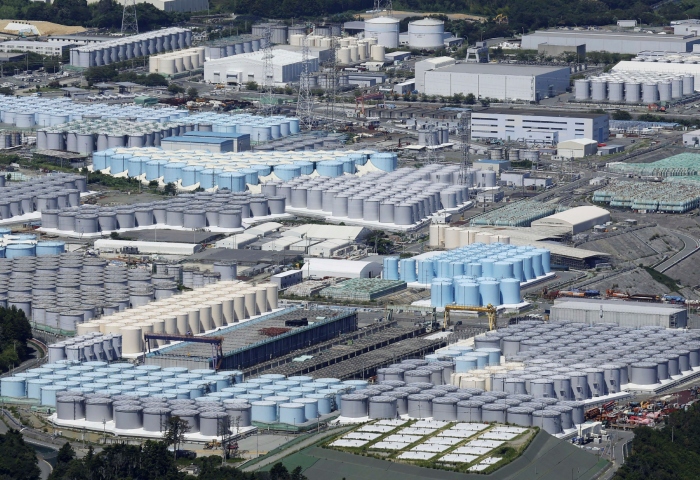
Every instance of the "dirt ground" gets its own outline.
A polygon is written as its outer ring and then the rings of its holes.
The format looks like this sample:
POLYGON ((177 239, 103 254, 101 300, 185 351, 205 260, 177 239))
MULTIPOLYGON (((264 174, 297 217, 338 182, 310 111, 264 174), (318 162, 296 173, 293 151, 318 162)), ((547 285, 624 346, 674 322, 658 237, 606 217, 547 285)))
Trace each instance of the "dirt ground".
MULTIPOLYGON (((693 299, 698 299, 700 296, 692 289, 688 287, 680 288, 678 292, 671 292, 667 286, 655 281, 644 269, 638 268, 628 272, 618 275, 611 278, 602 280, 599 282, 587 285, 585 289, 594 289, 603 292, 609 289, 612 289, 633 294, 650 294, 661 295, 666 294, 677 295, 679 294, 686 298, 693 299)), ((672 273, 671 278, 676 278, 672 273)))
POLYGON ((615 259, 623 261, 632 261, 636 264, 653 265, 659 262, 666 256, 671 256, 683 249, 683 243, 666 228, 654 226, 636 230, 610 237, 601 234, 599 240, 594 233, 589 236, 591 240, 578 246, 582 248, 614 255, 615 259))
POLYGON ((159 201, 165 198, 161 195, 153 194, 149 192, 133 193, 117 191, 98 187, 97 189, 100 193, 97 199, 97 204, 103 206, 116 206, 147 202, 159 201))

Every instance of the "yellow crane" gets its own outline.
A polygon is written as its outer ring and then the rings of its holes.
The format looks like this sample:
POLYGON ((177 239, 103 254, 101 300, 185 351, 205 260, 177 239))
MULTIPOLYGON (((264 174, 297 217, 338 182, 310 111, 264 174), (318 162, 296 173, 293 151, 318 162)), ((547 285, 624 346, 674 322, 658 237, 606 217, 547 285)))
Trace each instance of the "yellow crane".
POLYGON ((486 313, 489 324, 489 330, 493 330, 496 329, 496 323, 497 309, 492 304, 488 304, 486 307, 470 306, 449 305, 445 307, 443 328, 447 330, 449 323, 449 311, 469 311, 486 313))
POLYGON ((498 14, 494 19, 494 21, 498 24, 507 24, 510 22, 509 21, 508 17, 503 14, 498 14))

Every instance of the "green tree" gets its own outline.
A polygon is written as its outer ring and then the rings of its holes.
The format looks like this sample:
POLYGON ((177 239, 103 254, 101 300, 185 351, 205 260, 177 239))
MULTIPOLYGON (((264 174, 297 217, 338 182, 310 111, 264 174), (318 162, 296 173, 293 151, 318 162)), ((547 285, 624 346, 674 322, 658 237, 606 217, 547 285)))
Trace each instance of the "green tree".
POLYGON ((176 195, 177 193, 177 186, 172 182, 167 183, 164 188, 164 193, 167 195, 176 195))
POLYGON ((199 95, 199 94, 198 90, 194 87, 190 87, 187 91, 186 93, 188 98, 191 100, 192 100, 196 99, 199 95))
POLYGON ((465 103, 469 105, 472 105, 476 103, 476 98, 474 94, 472 93, 470 93, 466 95, 465 99, 465 103))
POLYGON ((249 81, 251 82, 247 82, 246 85, 245 84, 247 90, 256 91, 258 90, 258 86, 257 82, 253 81, 249 81))
POLYGON ((163 440, 167 446, 173 446, 174 454, 174 458, 176 458, 179 447, 185 440, 185 435, 189 432, 190 427, 188 422, 178 416, 173 416, 167 420, 163 436, 163 440))
POLYGON ((175 95, 178 94, 185 93, 185 89, 182 87, 174 83, 170 83, 168 86, 168 90, 171 94, 175 95))
POLYGON ((631 120, 632 116, 628 111, 624 110, 616 110, 612 115, 612 119, 615 120, 631 120))
POLYGON ((17 430, 11 429, 5 434, 0 436, 0 478, 10 480, 37 480, 41 477, 37 458, 33 448, 24 442, 21 434, 17 430))
POLYGON ((13 306, 10 308, 0 308, 0 371, 9 369, 13 365, 18 365, 22 361, 28 357, 29 350, 27 345, 27 341, 32 338, 31 326, 23 311, 13 306))

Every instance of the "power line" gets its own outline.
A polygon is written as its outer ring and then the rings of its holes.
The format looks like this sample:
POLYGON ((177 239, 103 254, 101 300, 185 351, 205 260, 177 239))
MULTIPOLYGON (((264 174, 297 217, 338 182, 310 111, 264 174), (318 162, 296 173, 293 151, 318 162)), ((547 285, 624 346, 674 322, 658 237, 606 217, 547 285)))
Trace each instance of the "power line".
POLYGON ((261 104, 262 110, 265 115, 272 115, 274 111, 273 100, 274 76, 273 57, 271 39, 271 26, 268 24, 265 29, 263 40, 265 44, 263 48, 263 81, 261 99, 261 104))
POLYGON ((329 121, 327 124, 327 128, 331 130, 335 128, 336 117, 335 119, 338 84, 338 62, 337 64, 339 46, 338 37, 331 35, 330 57, 326 64, 327 76, 326 90, 330 97, 327 106, 327 114, 329 121))

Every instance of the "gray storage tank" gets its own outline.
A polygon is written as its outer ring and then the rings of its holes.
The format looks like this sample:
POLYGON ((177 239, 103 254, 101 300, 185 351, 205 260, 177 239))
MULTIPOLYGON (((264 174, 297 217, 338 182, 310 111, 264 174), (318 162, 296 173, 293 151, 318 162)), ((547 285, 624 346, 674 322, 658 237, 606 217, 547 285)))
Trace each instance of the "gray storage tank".
POLYGON ((101 423, 104 421, 112 421, 113 417, 112 404, 111 398, 103 397, 94 397, 86 399, 85 404, 85 418, 87 421, 101 423))
POLYGON ((121 405, 114 408, 114 417, 115 427, 120 430, 129 430, 142 428, 143 424, 143 419, 142 415, 143 409, 140 405, 132 404, 125 405, 121 405))
MULTIPOLYGON (((391 396, 380 395, 376 396, 369 397, 369 419, 394 419, 398 417, 398 406, 397 399, 391 396)), ((342 409, 344 401, 341 401, 341 408, 342 409)))
POLYGON ((532 408, 516 406, 508 408, 506 414, 507 423, 515 425, 524 427, 528 427, 532 426, 532 414, 534 410, 532 408))
POLYGON ((172 417, 176 416, 187 422, 190 429, 188 433, 196 433, 200 431, 200 419, 198 410, 188 408, 184 408, 171 411, 171 415, 172 417))
POLYGON ((509 407, 507 404, 495 403, 489 403, 481 406, 482 414, 482 421, 486 423, 506 423, 507 417, 506 413, 509 407))
POLYGON ((419 393, 421 394, 413 394, 408 396, 407 404, 408 414, 409 418, 427 418, 432 417, 432 401, 435 397, 425 394, 419 393))
POLYGON ((164 432, 167 428, 167 423, 170 417, 171 410, 162 406, 149 406, 143 409, 143 430, 151 432, 164 432))
POLYGON ((453 397, 446 396, 444 397, 438 397, 433 399, 432 402, 433 420, 449 421, 458 421, 457 412, 457 405, 460 400, 453 397))
POLYGON ((57 418, 61 420, 79 420, 85 418, 85 400, 83 396, 66 395, 56 397, 56 410, 57 418))
POLYGON ((230 432, 230 418, 228 412, 205 411, 200 413, 200 433, 205 436, 215 437, 219 437, 230 432))
POLYGON ((341 416, 349 418, 360 418, 368 416, 368 396, 361 394, 346 394, 341 396, 341 404, 340 406, 341 416))

